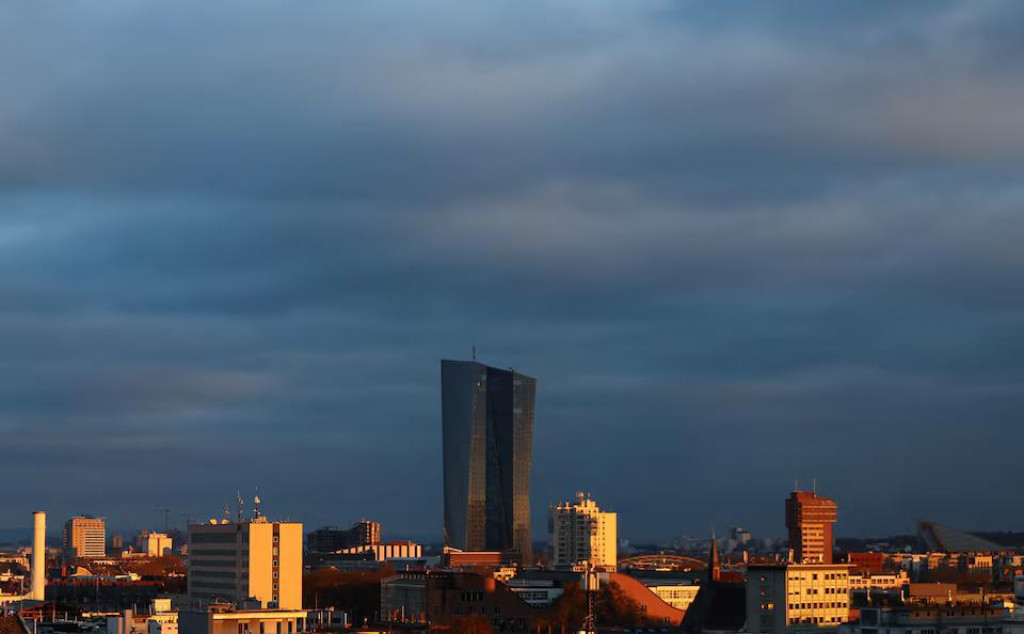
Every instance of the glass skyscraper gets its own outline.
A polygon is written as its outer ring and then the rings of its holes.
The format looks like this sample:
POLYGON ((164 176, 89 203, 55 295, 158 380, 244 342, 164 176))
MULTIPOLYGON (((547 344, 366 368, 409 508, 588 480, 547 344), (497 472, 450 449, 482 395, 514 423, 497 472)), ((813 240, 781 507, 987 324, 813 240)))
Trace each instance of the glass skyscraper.
POLYGON ((442 396, 445 546, 467 551, 516 551, 521 562, 530 563, 532 559, 529 493, 536 379, 515 372, 491 367, 472 361, 441 360, 442 396))

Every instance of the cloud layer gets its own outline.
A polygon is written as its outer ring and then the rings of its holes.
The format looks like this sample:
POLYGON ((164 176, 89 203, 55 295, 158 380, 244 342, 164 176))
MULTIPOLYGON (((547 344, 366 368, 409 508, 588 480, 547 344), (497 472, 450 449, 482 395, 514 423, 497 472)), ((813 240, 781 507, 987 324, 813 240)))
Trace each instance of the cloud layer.
POLYGON ((794 478, 816 481, 841 504, 840 535, 907 531, 920 516, 968 527, 1020 528, 1024 514, 1005 505, 1022 436, 1024 237, 1024 114, 1018 3, 992 0, 960 4, 925 2, 758 6, 729 2, 465 3, 180 3, 160 7, 127 2, 10 5, 0 14, 0 350, 1 477, 25 490, 0 513, 0 525, 26 525, 32 509, 105 514, 115 526, 143 527, 163 521, 158 506, 202 518, 258 484, 270 513, 321 525, 374 516, 391 536, 440 535, 439 358, 466 356, 474 343, 486 361, 539 377, 533 504, 539 533, 546 503, 584 488, 621 514, 621 534, 641 539, 740 523, 765 536, 782 534, 782 501, 794 478))

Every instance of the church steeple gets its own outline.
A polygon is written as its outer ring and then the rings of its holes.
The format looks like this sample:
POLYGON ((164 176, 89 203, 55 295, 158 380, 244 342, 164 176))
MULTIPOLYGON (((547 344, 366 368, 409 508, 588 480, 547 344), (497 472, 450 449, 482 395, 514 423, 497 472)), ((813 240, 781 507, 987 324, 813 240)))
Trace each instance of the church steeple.
POLYGON ((708 582, 718 582, 720 578, 721 569, 717 546, 717 540, 713 531, 711 542, 707 568, 708 582))

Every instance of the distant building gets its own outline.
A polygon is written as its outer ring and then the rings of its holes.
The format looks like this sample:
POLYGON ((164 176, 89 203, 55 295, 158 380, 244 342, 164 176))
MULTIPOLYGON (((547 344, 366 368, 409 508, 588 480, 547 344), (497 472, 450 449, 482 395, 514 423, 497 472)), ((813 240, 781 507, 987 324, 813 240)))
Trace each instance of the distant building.
POLYGON ((847 561, 852 567, 852 572, 867 576, 884 574, 888 558, 885 553, 873 552, 850 552, 847 556, 847 561))
POLYGON ((441 360, 443 442, 444 516, 444 546, 465 551, 515 551, 522 562, 532 562, 530 522, 530 479, 536 379, 512 371, 495 368, 472 361, 441 360))
POLYGON ((687 583, 670 583, 662 582, 655 585, 648 583, 644 583, 652 592, 666 603, 672 607, 679 610, 686 611, 696 598, 701 586, 697 584, 687 583))
POLYGON ((615 570, 617 558, 617 513, 602 511, 590 497, 581 492, 577 494, 577 499, 574 503, 564 502, 549 508, 548 526, 549 530, 549 564, 554 567, 569 568, 586 561, 601 569, 615 570))
POLYGON ((970 533, 958 530, 931 521, 919 521, 917 527, 919 537, 929 551, 937 551, 947 553, 965 553, 976 552, 991 553, 1001 551, 1005 548, 991 541, 970 533))
POLYGON ((66 521, 63 532, 63 547, 66 556, 71 559, 84 558, 101 558, 106 556, 106 528, 104 519, 86 516, 78 516, 66 521))
POLYGON ((871 589, 899 589, 910 584, 909 576, 906 571, 901 570, 897 573, 863 574, 852 571, 849 578, 849 585, 851 592, 855 591, 871 589))
POLYGON ((294 634, 313 631, 315 626, 310 613, 297 608, 293 609, 237 609, 219 605, 203 611, 183 611, 179 613, 179 634, 294 634))
POLYGON ((238 605, 250 598, 262 606, 292 610, 302 608, 302 582, 303 568, 301 523, 256 521, 236 523, 224 520, 216 523, 189 526, 189 564, 187 584, 188 599, 191 605, 205 605, 219 600, 238 605))
POLYGON ((738 526, 732 528, 726 547, 727 552, 732 552, 738 549, 746 548, 753 538, 749 531, 738 526))
MULTIPOLYGON (((552 625, 559 617, 559 612, 553 604, 565 591, 566 584, 580 584, 580 574, 571 572, 533 570, 506 583, 491 575, 445 570, 403 571, 384 579, 381 584, 381 619, 385 624, 413 626, 418 625, 445 630, 465 617, 478 617, 488 622, 495 632, 527 632, 552 625)), ((615 584, 623 596, 636 604, 648 623, 669 627, 677 627, 685 613, 667 604, 637 580, 621 573, 599 572, 600 586, 615 584)))
POLYGON ((307 551, 314 553, 333 553, 348 548, 364 546, 370 546, 381 543, 381 525, 377 522, 362 519, 358 521, 347 529, 329 526, 312 531, 307 536, 307 551))
POLYGON ((794 562, 801 564, 833 564, 833 526, 837 518, 837 506, 834 500, 819 496, 813 491, 794 491, 786 501, 786 523, 789 533, 789 543, 794 555, 794 562))
POLYGON ((422 545, 409 541, 400 541, 396 542, 382 543, 359 546, 343 549, 338 554, 368 554, 372 553, 372 558, 376 561, 382 561, 390 559, 409 558, 420 558, 423 556, 422 549, 422 545))
POLYGON ((791 564, 777 565, 749 565, 747 571, 746 612, 747 632, 769 634, 783 634, 793 629, 813 628, 820 629, 834 629, 850 621, 849 566, 842 564, 791 564))
POLYGON ((137 541, 137 548, 138 552, 152 557, 162 556, 171 552, 173 548, 173 541, 169 535, 162 533, 153 533, 146 531, 142 531, 139 535, 137 541))
POLYGON ((868 607, 861 608, 859 622, 850 625, 851 634, 911 634, 930 633, 953 634, 1001 634, 1018 631, 1019 622, 1010 622, 1007 608, 999 605, 971 604, 956 604, 936 606, 908 605, 904 606, 868 607))
POLYGON ((108 615, 106 619, 106 634, 178 634, 178 611, 172 611, 170 598, 154 598, 148 611, 138 611, 134 609, 125 609, 114 615, 108 615))

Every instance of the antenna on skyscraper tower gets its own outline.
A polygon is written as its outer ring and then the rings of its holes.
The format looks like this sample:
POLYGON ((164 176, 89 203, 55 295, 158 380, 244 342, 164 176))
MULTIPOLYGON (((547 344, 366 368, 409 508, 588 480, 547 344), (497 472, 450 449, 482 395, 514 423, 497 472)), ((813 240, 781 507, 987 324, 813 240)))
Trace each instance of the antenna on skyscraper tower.
POLYGON ((477 360, 477 349, 474 343, 472 346, 472 361, 476 362, 477 360))
POLYGON ((237 521, 240 525, 243 521, 243 509, 244 501, 239 492, 237 492, 237 521))
POLYGON ((260 517, 260 505, 261 501, 258 492, 258 486, 256 489, 256 494, 254 498, 254 521, 259 521, 260 517))

